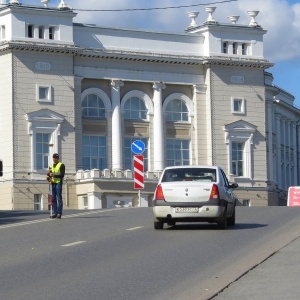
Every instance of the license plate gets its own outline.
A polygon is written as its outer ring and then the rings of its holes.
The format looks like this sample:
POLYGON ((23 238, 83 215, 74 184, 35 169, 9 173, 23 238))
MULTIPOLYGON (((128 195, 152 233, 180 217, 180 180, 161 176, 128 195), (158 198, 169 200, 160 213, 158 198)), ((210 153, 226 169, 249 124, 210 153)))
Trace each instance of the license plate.
POLYGON ((176 207, 175 210, 176 213, 197 213, 199 210, 199 208, 197 207, 176 207))

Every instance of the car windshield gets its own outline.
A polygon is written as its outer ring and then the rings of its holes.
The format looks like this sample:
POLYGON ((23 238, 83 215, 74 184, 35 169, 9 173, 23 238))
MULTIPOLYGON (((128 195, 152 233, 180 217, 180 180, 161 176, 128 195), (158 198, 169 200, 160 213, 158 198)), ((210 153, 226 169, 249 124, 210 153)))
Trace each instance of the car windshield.
POLYGON ((180 168, 176 169, 166 169, 162 178, 161 182, 192 181, 214 182, 216 182, 216 169, 204 168, 180 168))

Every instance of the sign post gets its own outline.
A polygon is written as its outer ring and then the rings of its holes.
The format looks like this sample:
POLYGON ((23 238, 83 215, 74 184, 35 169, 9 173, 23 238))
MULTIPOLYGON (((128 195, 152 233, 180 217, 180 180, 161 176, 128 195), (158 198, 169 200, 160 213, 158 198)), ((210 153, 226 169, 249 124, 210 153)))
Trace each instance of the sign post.
POLYGON ((135 155, 133 157, 134 177, 134 189, 138 189, 139 191, 138 192, 139 206, 141 206, 141 199, 140 190, 145 188, 144 187, 144 157, 142 154, 145 149, 145 145, 141 140, 137 140, 132 143, 131 147, 132 151, 135 155))
POLYGON ((288 197, 287 206, 300 206, 300 186, 296 186, 294 187, 289 187, 288 192, 288 197))

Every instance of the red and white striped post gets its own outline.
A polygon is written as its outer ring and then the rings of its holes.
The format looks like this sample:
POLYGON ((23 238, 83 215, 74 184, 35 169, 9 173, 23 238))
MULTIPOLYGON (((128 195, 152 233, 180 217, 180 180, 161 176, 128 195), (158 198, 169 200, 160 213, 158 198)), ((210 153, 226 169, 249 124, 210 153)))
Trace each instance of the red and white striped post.
POLYGON ((134 155, 134 189, 144 189, 144 159, 143 155, 134 155))

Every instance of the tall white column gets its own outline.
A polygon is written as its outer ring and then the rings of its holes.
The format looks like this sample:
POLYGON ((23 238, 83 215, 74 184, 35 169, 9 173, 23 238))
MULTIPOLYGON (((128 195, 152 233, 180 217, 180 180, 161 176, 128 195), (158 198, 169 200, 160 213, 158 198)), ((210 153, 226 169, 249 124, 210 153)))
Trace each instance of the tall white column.
POLYGON ((160 171, 164 169, 164 142, 165 144, 164 135, 163 117, 162 106, 162 91, 165 87, 166 86, 162 83, 154 83, 153 87, 154 91, 153 97, 154 109, 153 125, 154 131, 153 129, 154 147, 154 171, 160 171))
POLYGON ((287 153, 287 175, 286 173, 287 181, 287 189, 290 185, 291 187, 291 172, 292 166, 291 155, 292 157, 291 148, 292 144, 291 143, 291 122, 289 119, 286 124, 287 124, 287 149, 286 147, 287 153))
POLYGON ((278 187, 282 187, 282 178, 281 173, 282 175, 282 170, 281 163, 282 165, 281 150, 281 116, 278 114, 276 114, 276 146, 277 170, 277 178, 278 187))
POLYGON ((292 185, 297 186, 298 179, 297 174, 297 167, 298 169, 297 160, 297 126, 295 122, 292 122, 292 135, 293 139, 292 143, 293 153, 293 168, 292 181, 292 185))
POLYGON ((117 80, 112 80, 111 85, 112 108, 112 170, 122 170, 123 165, 122 156, 122 144, 121 123, 120 100, 120 87, 124 86, 124 82, 117 80))
POLYGON ((267 117, 268 123, 267 122, 268 140, 267 142, 268 146, 268 180, 273 181, 274 179, 273 157, 273 126, 272 128, 273 122, 273 117, 272 119, 273 112, 272 110, 273 106, 273 102, 274 101, 271 100, 267 101, 267 111, 268 119, 267 117))

